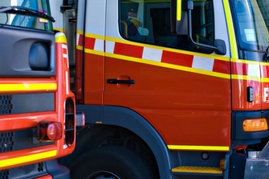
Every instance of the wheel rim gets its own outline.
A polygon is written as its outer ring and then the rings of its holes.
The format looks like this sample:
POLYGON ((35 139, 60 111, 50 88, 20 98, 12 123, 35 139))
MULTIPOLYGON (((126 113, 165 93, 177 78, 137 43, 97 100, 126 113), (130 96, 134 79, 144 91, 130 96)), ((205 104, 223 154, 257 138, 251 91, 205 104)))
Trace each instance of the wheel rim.
POLYGON ((120 177, 119 177, 115 174, 111 172, 107 171, 98 171, 96 172, 95 172, 91 174, 86 178, 89 179, 120 179, 120 177))

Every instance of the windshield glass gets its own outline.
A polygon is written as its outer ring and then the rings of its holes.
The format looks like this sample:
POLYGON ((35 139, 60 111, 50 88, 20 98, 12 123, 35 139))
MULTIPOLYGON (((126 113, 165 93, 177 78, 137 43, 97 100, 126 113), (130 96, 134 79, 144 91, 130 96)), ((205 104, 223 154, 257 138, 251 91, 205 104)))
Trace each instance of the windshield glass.
POLYGON ((240 47, 242 50, 259 51, 266 51, 267 49, 269 40, 268 29, 265 22, 266 17, 269 15, 269 9, 267 10, 265 5, 264 4, 265 1, 257 0, 231 0, 232 7, 233 11, 235 27, 236 29, 238 42, 240 47))
POLYGON ((50 8, 49 4, 49 0, 0 0, 0 25, 5 25, 16 26, 34 29, 44 30, 49 31, 53 31, 53 29, 51 20, 45 19, 47 17, 43 15, 45 14, 46 15, 51 16, 50 8))

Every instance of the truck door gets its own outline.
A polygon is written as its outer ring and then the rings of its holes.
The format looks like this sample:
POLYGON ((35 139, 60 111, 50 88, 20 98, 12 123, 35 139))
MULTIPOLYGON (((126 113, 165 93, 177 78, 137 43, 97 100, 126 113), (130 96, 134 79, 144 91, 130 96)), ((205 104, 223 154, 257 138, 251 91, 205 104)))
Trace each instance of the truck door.
POLYGON ((228 38, 226 23, 222 4, 217 4, 211 0, 194 1, 193 20, 193 38, 196 42, 213 45, 215 39, 221 39, 225 41, 228 49, 226 55, 217 55, 213 51, 189 44, 187 35, 178 36, 171 33, 170 26, 170 1, 122 0, 111 0, 107 2, 106 17, 105 89, 104 94, 104 104, 120 106, 134 110, 145 118, 162 136, 168 146, 205 146, 215 146, 220 150, 228 150, 230 142, 229 132, 230 120, 230 76, 228 38))

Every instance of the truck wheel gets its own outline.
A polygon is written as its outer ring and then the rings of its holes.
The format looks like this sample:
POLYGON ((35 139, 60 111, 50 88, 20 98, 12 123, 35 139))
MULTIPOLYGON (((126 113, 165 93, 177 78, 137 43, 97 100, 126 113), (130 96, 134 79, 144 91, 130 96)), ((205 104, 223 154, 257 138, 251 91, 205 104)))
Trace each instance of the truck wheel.
POLYGON ((117 146, 107 146, 103 147, 97 148, 96 149, 88 152, 78 158, 75 162, 70 168, 71 172, 71 178, 74 179, 156 179, 153 173, 147 164, 143 161, 139 155, 132 151, 123 147, 117 146))

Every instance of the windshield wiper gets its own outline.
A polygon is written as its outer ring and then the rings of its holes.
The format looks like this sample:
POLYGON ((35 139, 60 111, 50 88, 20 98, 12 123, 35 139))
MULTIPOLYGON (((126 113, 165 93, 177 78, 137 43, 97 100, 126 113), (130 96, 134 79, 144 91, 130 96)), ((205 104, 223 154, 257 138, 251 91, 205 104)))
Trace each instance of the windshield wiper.
POLYGON ((4 7, 0 7, 0 13, 9 13, 14 14, 25 15, 37 17, 43 18, 49 20, 53 22, 55 22, 54 18, 50 16, 36 10, 35 10, 28 8, 20 6, 2 6, 4 7))

